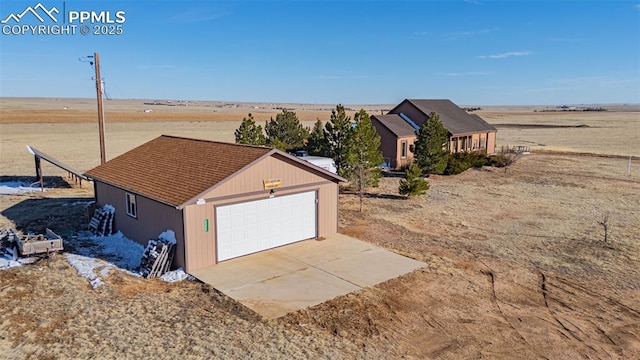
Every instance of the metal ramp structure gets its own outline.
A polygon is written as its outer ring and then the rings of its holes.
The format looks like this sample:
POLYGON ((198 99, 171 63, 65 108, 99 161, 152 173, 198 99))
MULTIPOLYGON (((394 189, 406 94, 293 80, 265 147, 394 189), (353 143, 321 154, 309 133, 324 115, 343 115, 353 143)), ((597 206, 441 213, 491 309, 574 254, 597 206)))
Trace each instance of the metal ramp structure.
POLYGON ((67 165, 44 153, 28 145, 26 150, 34 156, 36 175, 37 181, 40 185, 41 189, 45 188, 44 187, 43 176, 41 164, 41 160, 44 160, 53 165, 67 172, 70 178, 74 180, 77 185, 78 183, 82 187, 82 180, 91 181, 91 179, 84 175, 80 172, 67 165))

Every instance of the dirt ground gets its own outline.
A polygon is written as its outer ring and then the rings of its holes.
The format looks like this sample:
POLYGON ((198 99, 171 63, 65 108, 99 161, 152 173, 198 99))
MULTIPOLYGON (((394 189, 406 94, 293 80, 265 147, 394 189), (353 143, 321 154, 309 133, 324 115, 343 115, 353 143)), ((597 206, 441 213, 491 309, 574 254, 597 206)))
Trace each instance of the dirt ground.
MULTIPOLYGON (((358 211, 358 198, 346 192, 340 196, 340 231, 428 263, 427 267, 386 282, 274 320, 264 321, 236 302, 205 285, 189 281, 173 285, 113 272, 104 286, 95 291, 60 255, 36 265, 0 271, 0 358, 134 358, 154 356, 160 358, 445 358, 557 359, 640 358, 640 162, 633 157, 630 172, 628 158, 544 153, 538 151, 522 158, 506 174, 500 169, 484 168, 449 177, 432 176, 427 196, 406 200, 397 195, 398 178, 388 177, 365 198, 363 213, 358 211), (597 222, 605 212, 610 212, 610 241, 603 242, 603 229, 597 222)), ((0 196, 0 227, 9 225, 28 230, 58 224, 60 233, 78 227, 84 211, 69 204, 92 197, 90 188, 70 187, 18 196, 0 196)), ((90 139, 83 146, 70 142, 50 142, 51 127, 39 134, 24 130, 29 124, 2 123, 2 175, 29 175, 33 160, 11 149, 26 138, 43 151, 72 155, 79 167, 90 165, 85 159, 90 139)), ((149 134, 142 125, 128 124, 131 138, 119 140, 125 150, 149 134)), ((91 124, 33 124, 33 126, 59 126, 79 137, 88 135, 91 124)), ((190 133, 200 122, 154 122, 147 127, 174 126, 190 133)), ((546 118, 514 117, 502 123, 544 123, 546 118)), ((602 147, 599 143, 591 147, 572 134, 574 143, 595 154, 602 147)), ((610 122, 612 128, 627 126, 618 122, 633 121, 631 112, 623 120, 610 122)), ((498 142, 511 141, 503 133, 499 127, 498 142)), ((571 134, 584 128, 558 128, 571 134)), ((589 122, 589 116, 571 123, 589 122)), ((204 123, 213 127, 220 122, 211 121, 204 123)), ((630 154, 636 147, 623 150, 630 154)))

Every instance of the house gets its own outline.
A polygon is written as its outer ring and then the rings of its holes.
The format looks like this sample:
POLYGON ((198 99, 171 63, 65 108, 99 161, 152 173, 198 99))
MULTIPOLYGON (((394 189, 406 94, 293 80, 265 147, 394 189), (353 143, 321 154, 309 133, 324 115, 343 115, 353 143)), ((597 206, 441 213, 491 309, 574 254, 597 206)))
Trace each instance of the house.
POLYGON ((468 113, 449 100, 406 99, 384 115, 372 115, 371 120, 381 138, 380 148, 385 158, 389 163, 390 168, 398 170, 406 167, 412 163, 413 159, 412 146, 416 139, 416 133, 433 112, 438 113, 443 126, 448 130, 449 140, 446 146, 449 151, 454 153, 471 151, 489 154, 495 153, 496 134, 497 130, 477 115, 468 113))
POLYGON ((86 175, 94 180, 96 203, 100 206, 111 203, 115 208, 114 227, 128 237, 143 244, 168 229, 175 231, 177 242, 174 266, 183 266, 187 272, 214 265, 225 260, 307 239, 330 235, 337 232, 338 220, 338 184, 343 178, 279 150, 261 147, 192 139, 163 135, 125 153, 87 172, 86 175))

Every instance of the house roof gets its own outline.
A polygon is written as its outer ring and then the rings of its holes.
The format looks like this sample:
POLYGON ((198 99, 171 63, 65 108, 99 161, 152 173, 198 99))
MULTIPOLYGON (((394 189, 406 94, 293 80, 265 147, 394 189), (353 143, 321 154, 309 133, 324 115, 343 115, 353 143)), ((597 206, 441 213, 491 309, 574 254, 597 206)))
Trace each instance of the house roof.
POLYGON ((374 115, 371 117, 376 119, 384 126, 390 131, 398 137, 408 137, 416 135, 414 128, 398 114, 388 114, 386 115, 374 115))
POLYGON ((266 157, 276 154, 289 158, 310 170, 338 181, 346 181, 343 178, 296 158, 279 150, 265 147, 201 140, 162 135, 86 172, 88 177, 179 208, 196 199, 239 171, 266 157))
MULTIPOLYGON (((495 131, 497 129, 475 114, 470 114, 465 111, 448 99, 438 99, 434 100, 428 99, 407 99, 402 103, 407 102, 416 108, 426 116, 433 112, 438 113, 443 124, 452 135, 478 132, 485 131, 495 131)), ((394 112, 400 105, 390 111, 390 113, 394 112)), ((414 121, 419 119, 413 119, 414 121)))

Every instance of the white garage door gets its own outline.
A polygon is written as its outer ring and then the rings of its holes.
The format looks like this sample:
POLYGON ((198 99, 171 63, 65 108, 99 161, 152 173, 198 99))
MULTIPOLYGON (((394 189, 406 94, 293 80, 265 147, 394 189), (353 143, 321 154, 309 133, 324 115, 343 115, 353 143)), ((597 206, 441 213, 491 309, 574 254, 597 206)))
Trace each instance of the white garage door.
POLYGON ((216 211, 217 241, 217 260, 221 261, 268 249, 303 240, 316 237, 316 191, 301 193, 218 207, 216 211))

